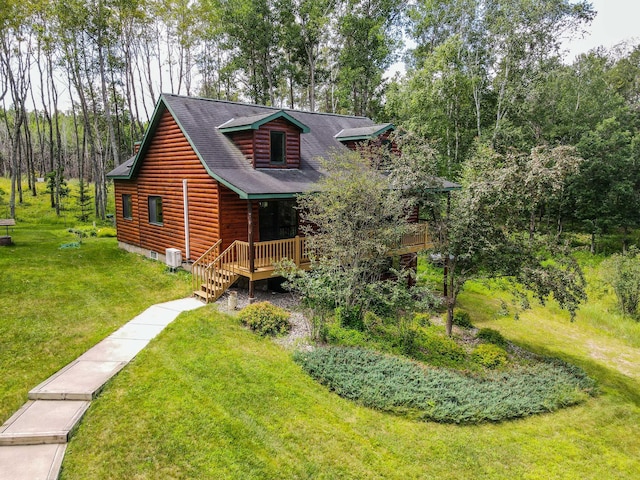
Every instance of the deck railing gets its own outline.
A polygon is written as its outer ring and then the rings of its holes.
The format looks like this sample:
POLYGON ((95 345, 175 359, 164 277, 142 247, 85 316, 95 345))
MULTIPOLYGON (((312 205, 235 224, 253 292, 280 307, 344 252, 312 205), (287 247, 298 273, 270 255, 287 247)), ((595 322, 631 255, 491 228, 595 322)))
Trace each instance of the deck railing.
POLYGON ((401 239, 400 244, 398 250, 409 249, 415 247, 422 248, 426 248, 432 244, 432 242, 429 237, 428 227, 429 226, 425 223, 416 224, 415 231, 410 233, 404 234, 401 239))
MULTIPOLYGON (((214 284, 217 282, 215 273, 216 269, 254 278, 254 272, 262 272, 268 276, 270 271, 275 270, 277 264, 286 259, 292 260, 298 266, 308 267, 310 263, 311 250, 310 243, 305 236, 286 239, 253 243, 254 262, 252 270, 250 262, 250 242, 236 240, 222 253, 221 248, 221 239, 199 259, 192 266, 192 271, 194 286, 214 284)), ((401 239, 397 248, 388 253, 394 255, 420 251, 431 244, 426 224, 419 224, 413 232, 404 235, 401 239)))
MULTIPOLYGON (((254 270, 267 269, 273 269, 274 265, 286 259, 292 260, 298 266, 309 262, 309 257, 307 249, 307 241, 305 237, 296 237, 294 238, 261 242, 255 242, 253 246, 254 252, 254 270)), ((236 240, 237 256, 237 264, 240 269, 250 271, 250 243, 236 240)))

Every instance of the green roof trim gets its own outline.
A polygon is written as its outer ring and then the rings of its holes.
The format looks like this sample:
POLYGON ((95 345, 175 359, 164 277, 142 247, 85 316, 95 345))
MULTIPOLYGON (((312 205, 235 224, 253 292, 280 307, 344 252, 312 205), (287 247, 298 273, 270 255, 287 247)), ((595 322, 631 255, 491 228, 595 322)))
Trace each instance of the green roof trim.
POLYGON ((218 130, 223 133, 228 133, 247 130, 257 130, 263 125, 271 121, 282 118, 286 120, 300 129, 302 133, 308 133, 310 128, 282 110, 270 114, 256 115, 254 116, 232 119, 219 126, 218 130))
POLYGON ((390 123, 386 124, 376 125, 364 127, 344 129, 334 136, 339 142, 370 140, 374 139, 386 132, 395 129, 394 125, 390 123))

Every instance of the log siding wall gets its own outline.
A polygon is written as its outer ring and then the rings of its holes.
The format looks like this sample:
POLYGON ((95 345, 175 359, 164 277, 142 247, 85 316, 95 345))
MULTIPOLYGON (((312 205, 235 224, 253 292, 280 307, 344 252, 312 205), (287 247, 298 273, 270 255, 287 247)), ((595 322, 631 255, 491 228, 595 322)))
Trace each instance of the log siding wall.
POLYGON ((134 245, 139 245, 140 243, 138 198, 136 182, 130 181, 124 181, 120 180, 114 182, 117 234, 117 240, 134 245), (131 195, 131 199, 132 219, 125 219, 123 216, 123 202, 122 195, 131 195))
MULTIPOLYGON (((380 146, 384 143, 390 140, 391 131, 386 131, 374 140, 351 140, 342 142, 345 146, 351 150, 355 151, 362 146, 368 144, 376 146, 380 146)), ((391 152, 400 155, 400 151, 398 147, 396 142, 391 141, 391 147, 390 145, 391 152)))
POLYGON ((230 133, 229 137, 251 164, 255 168, 300 168, 300 129, 284 119, 276 119, 263 125, 257 130, 249 130, 230 133), (286 155, 284 164, 272 164, 270 160, 271 156, 270 134, 271 130, 285 133, 285 143, 286 155))
POLYGON ((163 254, 166 248, 179 248, 185 258, 186 252, 184 230, 183 179, 187 179, 188 185, 190 244, 191 260, 196 259, 220 238, 220 218, 218 206, 219 185, 206 171, 185 137, 169 112, 164 112, 134 181, 115 180, 118 240, 163 254), (162 196, 163 225, 151 225, 148 220, 148 196, 162 196), (122 218, 122 193, 132 194, 133 221, 122 218))
POLYGON ((283 119, 277 119, 267 123, 254 132, 254 150, 252 159, 254 168, 299 168, 300 164, 300 130, 294 125, 283 119), (286 159, 284 164, 271 164, 270 159, 270 134, 271 130, 284 132, 286 137, 285 143, 286 147, 286 159))
POLYGON ((230 136, 234 143, 251 164, 254 165, 254 155, 255 145, 254 134, 254 130, 250 130, 246 131, 233 132, 230 136))
MULTIPOLYGON (((220 185, 219 190, 221 237, 223 241, 222 247, 226 248, 235 240, 248 241, 248 200, 240 199, 237 194, 223 185, 220 185)), ((253 201, 253 226, 254 241, 259 241, 259 211, 257 202, 253 201)))

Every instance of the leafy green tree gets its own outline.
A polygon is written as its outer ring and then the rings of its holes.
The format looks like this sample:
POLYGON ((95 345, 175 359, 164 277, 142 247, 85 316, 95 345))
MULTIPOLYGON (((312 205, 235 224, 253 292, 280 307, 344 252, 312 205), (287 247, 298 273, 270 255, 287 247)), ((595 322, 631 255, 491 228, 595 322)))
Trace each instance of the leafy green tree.
POLYGON ((338 69, 337 83, 343 111, 357 115, 363 115, 375 118, 380 108, 382 93, 382 75, 393 61, 400 43, 400 21, 404 2, 397 0, 345 0, 338 22, 338 69))
POLYGON ((253 103, 275 105, 276 101, 276 91, 281 75, 281 67, 279 62, 281 34, 281 25, 278 21, 276 12, 270 0, 237 0, 231 1, 221 0, 222 10, 231 49, 235 50, 234 61, 237 67, 243 71, 247 80, 247 92, 253 103))
MULTIPOLYGON (((332 13, 339 2, 338 0, 278 0, 279 8, 283 30, 283 42, 292 81, 296 77, 296 82, 307 91, 308 106, 310 111, 316 111, 316 93, 319 81, 326 76, 327 46, 332 19, 332 13)), ((290 106, 294 109, 293 88, 290 88, 290 106)))
POLYGON ((573 212, 574 216, 591 235, 591 252, 595 253, 596 235, 609 232, 612 228, 619 227, 626 231, 638 225, 637 212, 640 205, 640 192, 638 188, 640 179, 637 169, 637 158, 633 153, 633 138, 632 133, 622 128, 616 118, 609 118, 600 123, 594 130, 583 135, 577 147, 579 152, 586 159, 579 172, 570 184, 573 212))
POLYGON ((433 298, 418 289, 414 293, 407 290, 406 273, 396 272, 396 278, 387 278, 391 266, 390 251, 397 247, 403 234, 411 231, 413 227, 407 221, 409 206, 400 189, 391 188, 387 178, 378 168, 378 159, 387 152, 378 149, 368 148, 359 152, 333 153, 324 165, 328 175, 318 184, 318 192, 301 196, 298 200, 309 249, 313 254, 311 271, 288 272, 289 284, 302 294, 308 304, 321 316, 337 309, 344 323, 354 326, 361 325, 363 315, 368 309, 392 316, 397 316, 418 298, 429 301, 433 298))
POLYGON ((622 314, 637 318, 638 308, 640 301, 640 253, 637 247, 633 246, 624 254, 615 254, 605 261, 604 265, 607 281, 613 286, 622 314))
MULTIPOLYGON (((585 299, 584 282, 580 268, 564 248, 542 237, 531 237, 520 222, 537 202, 538 196, 522 199, 522 193, 528 190, 543 192, 553 188, 548 182, 554 179, 552 175, 537 176, 530 173, 536 170, 530 165, 574 165, 577 161, 573 150, 562 148, 549 151, 536 150, 524 161, 513 153, 502 155, 486 145, 477 145, 475 155, 465 163, 462 178, 462 190, 444 195, 437 190, 438 179, 433 176, 437 169, 437 154, 428 147, 420 146, 419 138, 409 135, 398 139, 403 154, 390 172, 395 185, 405 185, 405 191, 430 210, 429 218, 436 243, 434 250, 444 267, 443 287, 447 311, 447 333, 451 334, 457 297, 467 280, 474 278, 504 278, 524 300, 530 291, 543 303, 552 292, 555 300, 574 316, 580 302, 585 299)), ((568 175, 569 168, 557 168, 557 175, 568 175)), ((564 177, 557 177, 554 182, 564 182, 564 177)))
POLYGON ((582 25, 590 21, 594 14, 587 1, 551 0, 533 2, 529 0, 417 0, 408 9, 408 34, 418 43, 411 56, 413 69, 408 72, 407 78, 390 90, 388 112, 396 122, 422 133, 435 141, 442 164, 441 173, 449 175, 457 173, 472 150, 474 138, 490 141, 492 146, 503 153, 510 148, 526 151, 549 140, 543 137, 539 125, 543 121, 538 117, 546 115, 547 108, 530 108, 546 101, 544 87, 550 69, 557 67, 561 37, 572 34, 582 25))

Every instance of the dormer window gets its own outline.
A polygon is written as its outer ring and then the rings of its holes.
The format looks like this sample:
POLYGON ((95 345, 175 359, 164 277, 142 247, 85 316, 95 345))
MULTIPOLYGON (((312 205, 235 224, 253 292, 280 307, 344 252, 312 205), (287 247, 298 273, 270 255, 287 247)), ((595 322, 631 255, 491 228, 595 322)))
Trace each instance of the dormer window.
POLYGON ((280 165, 285 163, 286 157, 286 133, 281 131, 271 130, 270 133, 270 160, 271 164, 276 164, 280 165))
POLYGON ((296 169, 300 167, 301 158, 300 143, 300 135, 310 131, 309 127, 302 123, 293 116, 282 110, 276 111, 270 110, 259 114, 231 119, 217 127, 219 131, 228 136, 251 163, 254 168, 296 169))

